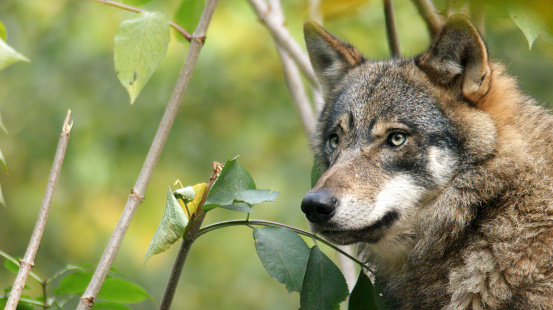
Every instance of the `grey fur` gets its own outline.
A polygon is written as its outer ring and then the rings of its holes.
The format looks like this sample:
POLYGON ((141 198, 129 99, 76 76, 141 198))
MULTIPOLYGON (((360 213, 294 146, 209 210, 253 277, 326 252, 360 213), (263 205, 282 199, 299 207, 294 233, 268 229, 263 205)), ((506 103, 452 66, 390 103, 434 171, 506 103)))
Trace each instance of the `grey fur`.
POLYGON ((301 204, 313 230, 322 234, 335 243, 357 245, 359 256, 375 265, 377 283, 383 288, 383 296, 394 309, 553 309, 553 118, 530 98, 521 94, 514 80, 504 74, 502 65, 488 59, 486 48, 480 35, 464 17, 453 16, 427 52, 415 58, 377 62, 368 61, 361 57, 341 57, 358 53, 313 23, 306 25, 306 40, 312 63, 324 89, 326 104, 320 116, 313 146, 325 172, 301 204))

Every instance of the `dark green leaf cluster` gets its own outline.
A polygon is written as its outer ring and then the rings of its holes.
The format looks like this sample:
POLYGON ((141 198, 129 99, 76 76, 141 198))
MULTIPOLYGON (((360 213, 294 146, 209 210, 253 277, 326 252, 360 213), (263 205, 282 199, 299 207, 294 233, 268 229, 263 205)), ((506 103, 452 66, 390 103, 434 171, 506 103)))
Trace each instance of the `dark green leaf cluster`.
MULTIPOLYGON (((300 292, 300 309, 339 309, 340 303, 347 299, 349 292, 347 284, 339 268, 315 245, 310 249, 302 238, 289 229, 278 227, 265 227, 260 229, 254 229, 253 235, 258 256, 269 275, 279 282, 285 285, 288 292, 300 292)), ((383 309, 377 304, 378 297, 376 291, 368 277, 361 270, 359 277, 350 297, 348 310, 367 309, 383 309)))

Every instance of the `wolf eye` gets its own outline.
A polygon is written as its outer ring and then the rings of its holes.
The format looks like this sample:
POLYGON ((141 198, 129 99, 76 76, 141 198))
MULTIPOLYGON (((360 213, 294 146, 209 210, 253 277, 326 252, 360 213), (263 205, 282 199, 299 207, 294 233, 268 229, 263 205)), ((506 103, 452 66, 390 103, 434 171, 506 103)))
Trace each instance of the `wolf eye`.
POLYGON ((388 144, 393 147, 398 147, 404 144, 406 140, 406 136, 404 133, 398 132, 394 132, 388 136, 388 144))
POLYGON ((338 147, 339 143, 339 139, 338 135, 334 134, 333 134, 329 136, 328 144, 328 148, 332 151, 333 151, 338 147))

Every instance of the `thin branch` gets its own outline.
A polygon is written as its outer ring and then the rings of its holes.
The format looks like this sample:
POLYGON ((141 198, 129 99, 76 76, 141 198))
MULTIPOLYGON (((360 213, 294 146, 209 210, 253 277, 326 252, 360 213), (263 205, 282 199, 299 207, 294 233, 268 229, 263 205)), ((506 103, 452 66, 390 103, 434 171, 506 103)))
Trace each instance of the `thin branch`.
MULTIPOLYGON (((120 3, 108 0, 90 0, 101 3, 118 8, 136 13, 147 12, 147 11, 134 7, 120 3)), ((185 30, 177 24, 171 21, 170 22, 170 26, 182 35, 186 40, 190 42, 192 38, 192 36, 185 30)))
POLYGON ((436 9, 430 0, 413 0, 414 3, 423 19, 424 20, 431 35, 431 37, 435 37, 441 29, 443 22, 441 16, 438 14, 436 9))
POLYGON ((192 245, 198 237, 198 234, 206 213, 201 209, 205 203, 210 190, 220 174, 224 164, 213 163, 213 170, 208 184, 198 208, 199 212, 195 219, 191 219, 192 224, 187 233, 186 232, 174 263, 166 289, 162 300, 159 309, 170 309, 179 280, 188 254, 192 245))
MULTIPOLYGON (((315 118, 313 110, 311 107, 308 96, 306 95, 305 88, 302 82, 300 74, 297 66, 286 51, 281 47, 275 39, 276 50, 280 58, 286 83, 293 102, 302 122, 305 133, 308 138, 312 137, 315 122, 315 118)), ((269 0, 270 12, 274 15, 274 19, 279 21, 282 26, 284 23, 284 18, 279 0, 269 0)))
POLYGON ((319 88, 319 84, 311 65, 308 56, 303 51, 284 26, 270 14, 270 9, 264 0, 248 0, 254 9, 259 19, 267 28, 279 46, 283 48, 297 64, 302 72, 307 78, 311 84, 317 88, 319 88))
POLYGON ((321 8, 321 0, 309 0, 308 2, 309 18, 313 20, 322 25, 323 21, 323 16, 321 8))
POLYGON ((190 47, 184 64, 163 117, 159 126, 141 171, 133 188, 128 198, 125 208, 102 256, 93 277, 81 299, 77 309, 81 310, 90 309, 94 304, 96 298, 112 264, 137 208, 144 198, 144 194, 149 183, 177 114, 192 75, 192 73, 205 40, 205 35, 215 9, 219 0, 208 0, 205 7, 196 30, 192 38, 190 47))
POLYGON ((51 205, 55 188, 60 174, 66 151, 71 129, 73 122, 69 123, 70 119, 71 111, 68 110, 59 140, 45 193, 36 223, 26 252, 24 257, 20 262, 20 267, 8 299, 5 310, 14 310, 16 309, 28 276, 32 267, 34 266, 34 261, 44 230, 51 205))
POLYGON ((247 226, 251 228, 251 225, 280 227, 288 229, 298 234, 306 236, 312 238, 325 244, 358 264, 362 267, 372 272, 371 268, 364 263, 360 261, 356 258, 342 250, 342 249, 319 236, 308 231, 284 224, 270 221, 262 220, 248 219, 246 220, 232 220, 220 222, 205 226, 199 230, 198 238, 199 237, 209 232, 226 227, 237 226, 247 226))
POLYGON ((391 56, 395 58, 401 57, 401 53, 400 44, 397 31, 394 13, 393 6, 393 0, 383 0, 384 4, 385 21, 386 25, 388 43, 391 56))

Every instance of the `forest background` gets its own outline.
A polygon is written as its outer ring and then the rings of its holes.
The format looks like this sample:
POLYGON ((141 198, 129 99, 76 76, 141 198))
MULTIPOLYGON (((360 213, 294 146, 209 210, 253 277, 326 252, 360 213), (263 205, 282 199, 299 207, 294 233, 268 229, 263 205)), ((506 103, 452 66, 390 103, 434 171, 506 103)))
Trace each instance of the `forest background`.
MULTIPOLYGON (((0 249, 16 257, 24 254, 42 199, 60 131, 67 109, 71 109, 74 122, 66 157, 54 198, 52 209, 33 271, 45 277, 70 264, 96 264, 115 226, 151 143, 189 46, 173 31, 168 53, 134 104, 130 105, 127 93, 120 84, 113 68, 113 38, 121 21, 135 15, 90 1, 60 0, 1 0, 0 19, 8 31, 8 44, 30 59, 32 63, 17 63, 0 72, 0 113, 9 134, 0 134, 0 146, 10 173, 0 175, 6 206, 0 208, 0 249)), ((136 214, 113 266, 144 288, 157 302, 161 299, 177 248, 153 257, 144 265, 144 255, 163 213, 168 185, 179 179, 185 185, 206 182, 213 161, 223 162, 238 155, 240 163, 252 174, 258 187, 280 191, 277 202, 256 206, 252 217, 279 222, 306 229, 305 219, 299 207, 303 195, 309 190, 312 159, 308 141, 284 83, 281 66, 271 37, 246 0, 224 0, 219 3, 181 109, 146 194, 136 214)), ((235 227, 202 236, 190 253, 173 305, 177 309, 237 309, 298 309, 298 295, 290 294, 267 274, 257 256, 249 228, 235 227)), ((551 37, 541 34, 530 50, 523 34, 501 8, 490 8, 486 21, 486 39, 491 56, 507 64, 509 73, 518 77, 522 89, 544 104, 553 103, 553 45, 551 37)), ((326 29, 358 47, 370 59, 389 58, 382 1, 351 1, 328 1, 324 12, 326 29)), ((411 1, 395 1, 396 21, 403 55, 415 55, 427 48, 430 38, 423 21, 411 1)), ((303 23, 308 17, 307 1, 282 1, 290 33, 303 46, 303 23)), ((124 2, 150 10, 163 10, 174 17, 181 0, 134 0, 124 2)), ((205 223, 237 218, 236 212, 223 210, 209 214, 205 223)), ((0 288, 9 287, 15 275, 0 267, 0 288)), ((137 309, 155 308, 151 301, 145 301, 137 309)))

